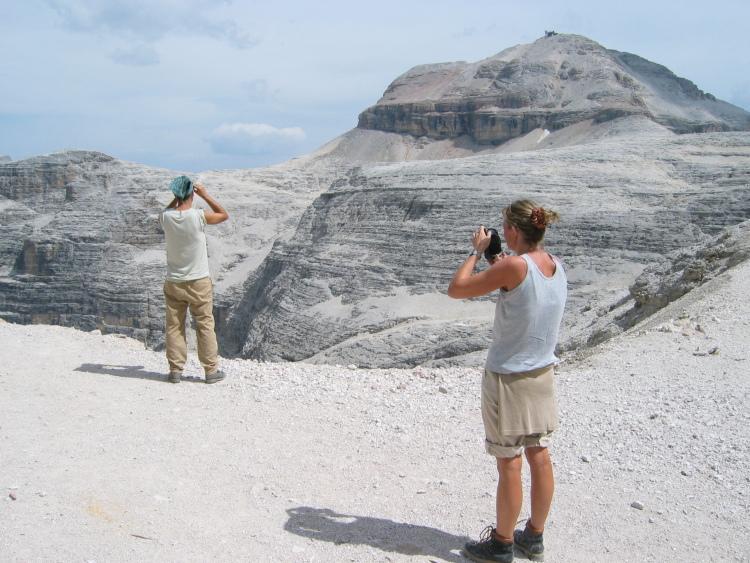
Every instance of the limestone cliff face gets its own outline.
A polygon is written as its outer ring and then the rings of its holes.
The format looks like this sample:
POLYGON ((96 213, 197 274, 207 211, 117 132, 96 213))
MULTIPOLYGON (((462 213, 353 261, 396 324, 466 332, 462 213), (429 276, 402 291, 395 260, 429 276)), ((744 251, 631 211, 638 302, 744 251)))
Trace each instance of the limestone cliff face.
MULTIPOLYGON (((591 323, 597 319, 601 308, 628 297, 628 287, 645 266, 661 261, 668 252, 691 245, 724 228, 750 217, 750 133, 730 133, 677 136, 666 134, 552 150, 441 161, 374 164, 353 169, 313 203, 302 218, 292 244, 278 244, 246 287, 245 297, 230 314, 223 340, 227 349, 243 356, 271 360, 301 360, 383 367, 423 364, 439 365, 459 361, 461 356, 487 351, 493 312, 492 297, 457 302, 444 296, 448 281, 470 251, 470 233, 480 225, 499 226, 501 208, 517 197, 530 197, 561 212, 562 222, 550 229, 547 248, 564 259, 570 280, 570 298, 561 347, 568 350, 589 341, 591 323)), ((610 123, 610 134, 618 124, 610 123)))
MULTIPOLYGON (((649 265, 633 282, 626 298, 599 309, 594 320, 567 343, 568 349, 594 346, 615 336, 637 325, 641 327, 653 326, 654 322, 651 317, 661 309, 728 270, 750 259, 750 220, 724 228, 717 236, 709 238, 695 245, 670 252, 659 261, 649 265)), ((695 326, 684 319, 677 324, 685 323, 684 327, 700 330, 700 326, 695 326)))
MULTIPOLYGON (((156 216, 172 198, 167 186, 178 173, 124 162, 94 151, 65 151, 44 156, 0 164, 0 317, 13 322, 59 324, 89 330, 96 329, 130 335, 158 348, 163 343, 164 315, 162 288, 165 270, 164 241, 156 216)), ((237 301, 236 294, 246 278, 263 260, 275 240, 289 234, 312 199, 328 184, 335 173, 310 161, 305 171, 280 167, 258 171, 211 172, 192 176, 232 210, 232 222, 209 228, 208 235, 210 267, 215 284, 217 304, 237 301)))
MULTIPOLYGON (((147 193, 134 190, 133 167, 100 153, 85 151, 72 151, 0 165, 0 257, 0 313, 8 320, 26 323, 55 323, 87 329, 114 327, 119 331, 150 342, 150 332, 162 330, 154 306, 155 281, 161 273, 155 264, 138 260, 142 252, 161 243, 160 230, 153 220, 147 221, 147 213, 154 213, 159 204, 147 193)), ((165 182, 168 177, 165 172, 147 171, 142 177, 165 182)))
POLYGON ((585 37, 570 35, 552 35, 530 44, 513 47, 478 63, 451 63, 427 65, 414 68, 398 78, 390 85, 379 102, 360 115, 358 127, 438 139, 455 138, 466 135, 479 144, 500 144, 538 129, 557 130, 587 120, 602 122, 629 115, 642 115, 678 133, 711 132, 750 129, 750 114, 700 91, 692 82, 676 76, 666 68, 635 55, 609 50, 585 37))

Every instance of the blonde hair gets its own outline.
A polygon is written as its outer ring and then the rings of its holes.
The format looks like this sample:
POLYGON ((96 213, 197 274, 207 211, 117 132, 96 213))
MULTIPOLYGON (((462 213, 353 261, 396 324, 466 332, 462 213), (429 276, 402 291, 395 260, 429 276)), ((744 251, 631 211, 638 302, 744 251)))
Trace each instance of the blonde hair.
POLYGON ((545 209, 532 200, 525 199, 516 201, 504 208, 502 213, 505 220, 512 227, 519 229, 525 241, 532 245, 541 245, 545 235, 547 226, 551 222, 556 222, 559 218, 559 214, 555 211, 545 209))

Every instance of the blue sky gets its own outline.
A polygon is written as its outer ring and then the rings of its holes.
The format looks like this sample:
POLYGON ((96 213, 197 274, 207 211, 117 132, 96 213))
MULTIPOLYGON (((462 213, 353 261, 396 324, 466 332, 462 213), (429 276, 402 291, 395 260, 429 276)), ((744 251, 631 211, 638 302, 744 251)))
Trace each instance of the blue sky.
POLYGON ((376 103, 392 80, 415 65, 462 60, 476 62, 519 43, 531 43, 549 30, 584 35, 610 49, 631 52, 665 66, 720 99, 750 110, 750 3, 746 0, 652 0, 647 2, 467 0, 463 2, 408 0, 371 2, 319 0, 1 0, 0 11, 0 154, 19 159, 69 148, 97 150, 124 160, 183 172, 266 166, 309 152, 356 126, 359 112, 376 103))

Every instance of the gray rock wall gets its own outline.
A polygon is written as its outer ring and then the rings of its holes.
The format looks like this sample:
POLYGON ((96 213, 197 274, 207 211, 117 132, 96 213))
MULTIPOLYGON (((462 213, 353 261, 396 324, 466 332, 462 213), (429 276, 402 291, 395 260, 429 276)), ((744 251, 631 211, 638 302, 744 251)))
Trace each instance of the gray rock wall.
MULTIPOLYGON (((599 126, 595 142, 529 152, 458 159, 361 165, 344 174, 324 156, 271 170, 211 172, 196 176, 231 210, 232 220, 209 231, 211 264, 216 290, 216 311, 223 354, 257 358, 381 366, 480 362, 490 336, 493 297, 459 302, 443 295, 450 277, 469 251, 469 234, 480 223, 499 226, 501 207, 516 197, 530 196, 561 211, 563 221, 549 230, 548 249, 565 259, 571 290, 562 346, 563 350, 593 342, 625 326, 616 319, 601 327, 616 303, 631 299, 628 289, 646 265, 658 263, 666 253, 688 247, 750 217, 748 133, 677 136, 651 131, 634 140, 624 140, 634 128, 626 119, 599 126)), ((163 338, 162 282, 164 271, 163 240, 155 216, 171 198, 165 188, 176 172, 148 169, 93 152, 72 151, 0 165, 0 316, 18 323, 50 323, 128 334, 159 348, 163 338)))
POLYGON ((727 227, 716 236, 707 239, 696 245, 670 252, 659 261, 649 265, 634 281, 627 296, 619 301, 597 310, 597 317, 587 327, 565 342, 562 349, 569 351, 590 348, 636 326, 649 326, 639 324, 665 307, 728 270, 750 259, 750 220, 727 227))
MULTIPOLYGON (((164 315, 162 288, 165 270, 164 241, 156 216, 172 198, 167 186, 178 173, 123 162, 94 151, 66 151, 0 165, 0 317, 12 322, 54 324, 130 335, 158 349, 163 343, 164 315)), ((232 222, 209 228, 208 237, 211 273, 215 283, 217 303, 238 301, 236 293, 249 274, 260 265, 276 239, 289 235, 311 200, 335 177, 334 166, 317 164, 314 160, 307 160, 303 170, 280 167, 256 171, 224 171, 191 175, 231 210, 232 222)))
POLYGON ((229 314, 223 341, 228 351, 247 357, 270 360, 302 360, 384 367, 429 363, 483 351, 487 347, 492 314, 492 297, 455 303, 444 295, 449 279, 470 250, 469 235, 479 224, 499 226, 501 208, 517 197, 531 197, 561 212, 562 222, 549 230, 547 248, 564 259, 570 280, 570 299, 562 348, 587 342, 589 326, 600 308, 626 297, 628 287, 646 265, 660 261, 668 252, 694 244, 728 225, 750 218, 750 133, 643 138, 637 142, 615 142, 504 156, 478 157, 450 161, 373 164, 353 169, 316 200, 301 219, 293 244, 277 243, 263 268, 248 282, 243 300, 229 314))
MULTIPOLYGON (((133 175, 134 167, 102 154, 90 151, 73 151, 0 165, 0 199, 2 219, 0 229, 0 314, 7 320, 25 323, 54 323, 86 329, 115 330, 154 344, 159 341, 149 336, 163 330, 163 323, 154 304, 156 279, 164 274, 148 263, 140 263, 137 259, 142 250, 161 244, 160 228, 146 217, 158 209, 158 202, 139 186, 133 175)), ((142 178, 165 182, 169 176, 166 172, 149 170, 142 178)))

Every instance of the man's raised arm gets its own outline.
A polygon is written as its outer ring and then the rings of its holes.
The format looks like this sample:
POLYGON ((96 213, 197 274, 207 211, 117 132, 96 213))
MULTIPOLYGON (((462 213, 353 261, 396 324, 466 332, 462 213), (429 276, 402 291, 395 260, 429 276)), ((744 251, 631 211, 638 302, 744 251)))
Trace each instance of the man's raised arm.
POLYGON ((194 192, 204 200, 208 204, 212 211, 204 211, 205 218, 207 223, 212 225, 221 223, 225 221, 229 218, 228 212, 214 199, 208 195, 204 186, 196 183, 194 186, 194 192))

